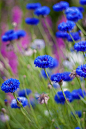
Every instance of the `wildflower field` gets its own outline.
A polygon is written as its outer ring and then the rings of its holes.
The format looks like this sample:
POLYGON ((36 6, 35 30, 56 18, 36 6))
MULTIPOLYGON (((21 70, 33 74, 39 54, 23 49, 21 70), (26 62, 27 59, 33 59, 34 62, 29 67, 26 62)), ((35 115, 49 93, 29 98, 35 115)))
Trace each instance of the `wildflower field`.
POLYGON ((13 0, 0 0, 0 25, 1 29, 0 34, 0 129, 86 129, 86 0, 69 0, 65 1, 59 0, 43 0, 45 1, 37 0, 19 0, 21 1, 13 0))

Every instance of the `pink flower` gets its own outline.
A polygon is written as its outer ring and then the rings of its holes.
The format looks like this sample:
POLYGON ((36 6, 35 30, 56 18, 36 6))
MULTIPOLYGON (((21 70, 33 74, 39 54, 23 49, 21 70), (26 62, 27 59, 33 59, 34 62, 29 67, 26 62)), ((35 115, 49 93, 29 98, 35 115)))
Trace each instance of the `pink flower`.
POLYGON ((21 21, 22 17, 22 13, 21 9, 17 6, 14 6, 12 10, 12 22, 16 22, 18 25, 21 21))

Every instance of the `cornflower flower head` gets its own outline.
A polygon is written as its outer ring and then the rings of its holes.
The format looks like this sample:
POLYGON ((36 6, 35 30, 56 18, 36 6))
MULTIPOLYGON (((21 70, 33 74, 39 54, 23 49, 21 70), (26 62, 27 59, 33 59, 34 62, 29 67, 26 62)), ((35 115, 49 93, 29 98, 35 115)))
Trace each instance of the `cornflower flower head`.
POLYGON ((18 92, 18 96, 21 97, 25 97, 33 92, 29 89, 24 89, 19 91, 18 92))
POLYGON ((17 32, 16 30, 17 39, 21 39, 19 38, 26 36, 26 32, 23 30, 18 30, 17 32))
POLYGON ((57 59, 53 58, 53 65, 48 68, 53 69, 57 67, 58 65, 59 64, 57 59))
POLYGON ((83 16, 79 9, 76 7, 68 7, 65 11, 66 17, 67 19, 72 21, 76 22, 81 19, 83 18, 83 16))
POLYGON ((80 12, 84 12, 84 8, 80 6, 81 7, 76 7, 78 8, 80 12))
POLYGON ((30 10, 34 10, 42 6, 41 5, 40 3, 28 3, 26 6, 27 9, 30 10))
POLYGON ((11 108, 20 108, 21 106, 22 105, 24 107, 28 105, 28 100, 25 97, 18 97, 17 100, 15 99, 12 100, 11 104, 10 104, 11 108), (17 100, 19 100, 17 101, 17 100), (19 103, 18 102, 19 101, 19 103), (19 103, 21 103, 19 104, 19 103), (20 104, 22 104, 20 105, 20 104))
POLYGON ((68 6, 69 8, 69 3, 65 1, 60 1, 62 2, 57 3, 53 6, 53 10, 56 11, 56 12, 65 10, 68 6))
POLYGON ((40 16, 40 15, 45 16, 49 14, 50 12, 50 8, 46 6, 42 6, 42 7, 36 9, 34 12, 35 15, 40 16))
POLYGON ((80 127, 76 127, 75 129, 80 129, 80 127))
POLYGON ((79 3, 82 5, 86 5, 86 0, 79 0, 79 3))
POLYGON ((58 30, 61 31, 68 31, 66 32, 70 31, 74 28, 75 24, 75 23, 71 21, 66 21, 68 22, 63 22, 58 25, 58 30))
MULTIPOLYGON (((75 114, 78 115, 79 118, 83 117, 82 116, 82 112, 80 111, 75 111, 75 114)), ((71 113, 74 117, 73 112, 71 112, 71 113)))
POLYGON ((73 42, 72 38, 70 37, 72 36, 75 41, 77 41, 81 39, 79 32, 71 32, 71 34, 70 32, 71 36, 68 34, 67 39, 68 41, 73 42))
POLYGON ((61 38, 66 39, 68 37, 68 33, 67 32, 63 32, 60 31, 56 32, 56 36, 57 38, 61 38))
MULTIPOLYGON (((54 99, 56 102, 56 103, 60 104, 64 104, 65 103, 65 99, 63 94, 62 91, 58 91, 54 98, 54 99)), ((64 93, 66 97, 66 99, 70 102, 74 101, 73 100, 72 96, 70 92, 71 91, 64 91, 64 93)))
POLYGON ((70 77, 71 72, 63 72, 62 74, 61 72, 61 77, 63 81, 72 81, 73 79, 74 78, 70 77))
POLYGON ((25 21, 27 24, 32 25, 37 25, 39 23, 39 19, 35 18, 26 18, 25 21))
POLYGON ((85 52, 86 50, 86 41, 81 41, 77 43, 75 43, 74 48, 76 51, 80 51, 85 52))
POLYGON ((61 75, 61 73, 59 73, 51 75, 51 81, 60 82, 62 80, 61 75))
POLYGON ((20 84, 19 80, 11 78, 7 80, 2 84, 1 89, 3 91, 6 93, 10 92, 13 93, 17 90, 17 87, 18 89, 20 84))
POLYGON ((77 99, 79 100, 81 96, 83 99, 85 94, 86 96, 86 94, 84 90, 82 92, 82 89, 76 89, 71 92, 71 93, 74 100, 77 99))
POLYGON ((86 64, 83 65, 79 66, 78 66, 76 70, 77 76, 78 74, 81 78, 82 77, 86 78, 86 64))
POLYGON ((11 41, 17 39, 17 36, 15 31, 14 30, 10 30, 6 32, 5 33, 2 37, 2 41, 4 42, 11 41))
POLYGON ((49 67, 53 66, 53 58, 51 56, 47 55, 41 55, 43 56, 38 56, 34 61, 35 67, 45 68, 49 68, 49 67))

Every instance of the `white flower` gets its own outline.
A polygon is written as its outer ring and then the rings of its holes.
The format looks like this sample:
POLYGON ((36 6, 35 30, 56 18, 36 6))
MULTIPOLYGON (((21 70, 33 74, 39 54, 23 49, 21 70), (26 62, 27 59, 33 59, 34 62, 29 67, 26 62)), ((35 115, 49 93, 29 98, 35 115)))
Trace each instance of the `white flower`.
POLYGON ((33 49, 37 49, 40 50, 44 48, 45 47, 45 43, 44 40, 40 39, 35 39, 31 46, 33 49))

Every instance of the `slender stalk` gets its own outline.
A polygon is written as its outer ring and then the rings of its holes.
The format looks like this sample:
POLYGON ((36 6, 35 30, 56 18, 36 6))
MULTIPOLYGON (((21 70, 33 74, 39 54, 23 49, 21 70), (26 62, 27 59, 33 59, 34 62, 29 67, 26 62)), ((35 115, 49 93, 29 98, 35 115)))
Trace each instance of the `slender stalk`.
POLYGON ((70 32, 69 33, 69 34, 73 41, 73 46, 75 43, 75 41, 70 32))
POLYGON ((73 114, 75 117, 78 124, 80 128, 81 129, 80 121, 75 113, 75 111, 68 101, 67 101, 66 97, 62 88, 62 86, 60 86, 64 97, 67 104, 70 108, 73 113, 73 114))
MULTIPOLYGON (((8 120, 6 120, 6 124, 8 129, 11 129, 9 124, 8 120)), ((4 113, 5 119, 6 117, 4 113)))
POLYGON ((28 113, 27 112, 23 107, 22 105, 18 100, 14 92, 13 95, 16 100, 21 107, 20 109, 22 113, 27 119, 30 123, 32 121, 27 117, 28 113))
POLYGON ((76 23, 76 26, 81 30, 84 35, 86 35, 86 34, 85 30, 81 27, 79 23, 76 23))

